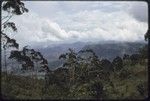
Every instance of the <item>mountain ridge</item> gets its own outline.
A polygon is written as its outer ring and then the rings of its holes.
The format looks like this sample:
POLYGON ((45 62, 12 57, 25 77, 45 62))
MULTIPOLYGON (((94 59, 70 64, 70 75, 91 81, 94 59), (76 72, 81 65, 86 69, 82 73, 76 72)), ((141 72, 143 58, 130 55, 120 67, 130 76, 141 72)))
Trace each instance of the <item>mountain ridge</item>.
POLYGON ((92 49, 96 54, 99 58, 103 59, 103 58, 107 59, 111 61, 117 56, 118 56, 122 57, 124 53, 125 54, 129 54, 129 55, 131 54, 138 53, 139 48, 143 47, 146 43, 142 42, 113 42, 97 43, 89 43, 75 42, 77 43, 69 44, 61 44, 54 47, 50 47, 44 48, 39 49, 39 50, 45 57, 45 59, 46 57, 49 63, 50 67, 50 68, 54 68, 58 67, 63 63, 62 61, 58 59, 60 55, 67 52, 69 48, 71 48, 75 50, 77 52, 82 49, 92 49))

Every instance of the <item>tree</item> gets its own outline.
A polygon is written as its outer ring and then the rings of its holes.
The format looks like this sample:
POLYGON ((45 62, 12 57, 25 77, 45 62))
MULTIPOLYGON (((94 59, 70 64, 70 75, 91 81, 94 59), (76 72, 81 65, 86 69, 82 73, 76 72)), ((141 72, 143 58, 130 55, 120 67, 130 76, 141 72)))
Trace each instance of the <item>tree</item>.
POLYGON ((146 89, 144 88, 147 88, 143 86, 145 85, 141 83, 136 86, 137 90, 141 96, 147 97, 145 96, 146 94, 145 93, 146 89))
POLYGON ((77 68, 77 74, 78 72, 77 78, 77 82, 82 83, 87 83, 85 82, 89 81, 90 77, 89 76, 89 69, 91 68, 90 65, 91 63, 90 58, 91 60, 93 53, 92 55, 92 50, 80 50, 78 53, 78 59, 77 57, 79 65, 78 67, 80 68, 77 68))
POLYGON ((43 56, 40 52, 35 51, 34 49, 30 49, 26 47, 25 47, 21 50, 19 50, 19 45, 16 41, 15 39, 11 39, 8 35, 7 31, 9 28, 14 31, 18 31, 17 30, 16 26, 14 22, 10 22, 9 20, 15 15, 21 15, 26 12, 28 12, 28 10, 25 6, 24 3, 19 0, 8 0, 10 1, 5 1, 2 3, 2 7, 3 11, 5 11, 4 15, 2 17, 2 29, 1 33, 2 39, 2 43, 4 51, 4 60, 6 70, 7 70, 6 55, 6 49, 12 47, 16 48, 18 50, 11 50, 11 52, 9 58, 10 59, 14 59, 18 61, 22 66, 21 70, 30 70, 34 69, 35 65, 35 63, 37 67, 37 62, 39 62, 40 69, 42 69, 39 71, 46 71, 46 73, 49 72, 48 63, 48 62, 43 56))
POLYGON ((14 22, 9 22, 10 19, 15 15, 21 15, 26 12, 28 12, 28 10, 25 6, 24 3, 19 0, 11 0, 7 1, 3 1, 2 6, 2 10, 6 12, 8 14, 4 16, 2 16, 2 30, 1 35, 4 34, 6 35, 6 33, 4 33, 7 28, 11 28, 13 31, 17 31, 17 30, 16 26, 14 22))
POLYGON ((78 64, 77 59, 77 52, 76 54, 73 50, 69 48, 69 52, 65 54, 61 54, 59 58, 60 59, 64 59, 65 61, 63 65, 63 67, 64 67, 68 68, 70 77, 69 83, 70 87, 73 83, 74 85, 75 75, 75 69, 76 69, 78 64))
MULTIPOLYGON (((3 16, 2 21, 2 29, 3 29, 1 33, 3 42, 4 56, 5 54, 4 58, 5 62, 5 68, 6 66, 6 48, 13 47, 17 49, 19 49, 19 44, 15 42, 17 41, 14 39, 9 38, 7 34, 6 35, 5 30, 7 30, 7 28, 11 28, 13 31, 17 31, 17 30, 16 26, 14 22, 9 22, 10 19, 15 15, 21 15, 26 12, 28 12, 28 10, 25 6, 24 3, 19 0, 13 0, 9 1, 4 1, 2 5, 3 12, 4 11, 8 14, 5 16, 3 16)), ((21 53, 23 54, 20 54, 20 57, 11 56, 9 57, 16 58, 18 60, 17 58, 21 58, 30 57, 31 61, 35 61, 36 62, 41 61, 40 65, 41 64, 42 66, 41 67, 46 69, 47 71, 49 70, 48 65, 48 63, 46 59, 42 56, 40 52, 33 51, 35 50, 33 49, 27 49, 25 46, 22 51, 18 51, 18 53, 18 54, 21 53), (31 52, 32 53, 27 56, 26 54, 27 52, 31 52)), ((32 64, 29 62, 30 61, 26 62, 26 64, 22 64, 23 67, 26 68, 27 64, 27 63, 32 64)), ((12 53, 13 53, 17 52, 17 51, 12 51, 12 53)), ((24 61, 23 59, 22 61, 24 61)))
POLYGON ((148 45, 146 43, 146 45, 139 49, 139 54, 140 54, 142 59, 148 59, 148 45))
POLYGON ((123 67, 123 60, 118 56, 115 58, 114 59, 112 62, 113 68, 114 66, 114 71, 120 71, 123 67))
POLYGON ((16 59, 21 65, 22 63, 22 70, 28 70, 33 68, 34 67, 34 63, 33 62, 30 58, 30 57, 25 55, 24 53, 23 55, 23 51, 21 51, 15 50, 16 51, 12 50, 14 51, 11 51, 11 53, 9 57, 9 59, 16 59))
POLYGON ((2 38, 1 42, 2 40, 2 46, 4 50, 4 64, 6 71, 7 74, 7 55, 6 50, 11 48, 15 48, 18 49, 19 48, 19 44, 15 42, 17 41, 14 39, 9 38, 6 34, 2 33, 1 32, 2 38))
POLYGON ((57 80, 55 81, 57 85, 63 88, 67 88, 68 84, 67 86, 67 83, 69 79, 69 77, 68 73, 69 75, 68 70, 67 68, 59 68, 54 71, 54 75, 56 76, 57 80))
MULTIPOLYGON (((80 63, 86 64, 85 67, 86 72, 88 77, 90 78, 91 77, 100 77, 100 76, 102 73, 103 72, 102 67, 100 64, 100 61, 98 57, 92 49, 88 49, 84 50, 80 50, 78 54, 82 55, 79 57, 83 58, 80 60, 80 63)), ((85 78, 87 78, 86 76, 85 78)))
POLYGON ((101 66, 102 66, 104 71, 106 72, 110 72, 113 71, 113 67, 111 62, 110 61, 106 59, 102 59, 101 62, 101 66))
POLYGON ((123 60, 129 60, 130 59, 128 54, 124 54, 123 56, 123 60))
POLYGON ((132 65, 134 65, 140 62, 141 57, 140 54, 132 54, 130 57, 130 58, 132 65))
POLYGON ((145 40, 146 41, 148 41, 150 37, 149 31, 149 29, 145 35, 144 34, 145 40))
MULTIPOLYGON (((35 65, 38 61, 39 62, 39 66, 40 68, 39 72, 44 71, 46 72, 46 74, 50 72, 48 65, 48 62, 47 61, 40 52, 38 52, 33 49, 26 48, 28 47, 26 46, 22 48, 24 49, 20 51, 16 50, 17 51, 11 51, 11 54, 9 58, 12 59, 16 59, 21 65, 22 63, 22 67, 21 70, 24 71, 32 70, 32 73, 31 78, 33 78, 33 73, 35 69, 35 65)), ((43 87, 43 93, 45 93, 47 85, 46 82, 46 77, 45 79, 45 83, 43 87)), ((36 83, 34 79, 32 82, 33 86, 35 86, 35 82, 36 83)), ((37 78, 37 71, 35 75, 37 78)), ((38 68, 37 66, 36 69, 38 68)))
POLYGON ((123 65, 126 65, 131 63, 130 56, 128 54, 124 54, 123 57, 123 65))
POLYGON ((16 48, 17 49, 19 48, 19 44, 17 43, 15 39, 11 39, 5 32, 6 32, 7 28, 11 28, 13 31, 17 31, 17 29, 14 22, 9 22, 9 21, 13 16, 14 15, 20 15, 26 12, 28 12, 28 10, 29 9, 25 8, 24 3, 19 0, 11 0, 7 1, 4 1, 2 4, 2 10, 6 12, 7 14, 6 16, 2 16, 2 25, 1 23, 2 29, 1 33, 2 39, 3 40, 1 40, 4 51, 4 62, 6 70, 7 73, 7 68, 6 57, 7 59, 6 53, 6 49, 12 47, 16 48))
MULTIPOLYGON (((9 58, 11 59, 15 59, 22 64, 22 69, 20 70, 33 70, 34 72, 35 67, 35 65, 38 61, 39 62, 39 66, 41 70, 38 71, 43 71, 44 69, 47 73, 49 71, 48 64, 47 60, 45 59, 41 53, 36 51, 33 49, 26 48, 28 47, 26 46, 22 48, 24 49, 20 51, 17 50, 13 51, 12 50, 9 58)), ((36 68, 37 70, 37 66, 36 64, 36 68)))
POLYGON ((92 96, 98 100, 101 100, 104 96, 103 84, 99 81, 95 81, 91 83, 89 89, 91 93, 92 96))
POLYGON ((119 78, 122 80, 128 79, 131 75, 130 71, 127 69, 122 69, 119 74, 119 78))
MULTIPOLYGON (((19 15, 23 14, 24 12, 28 12, 28 10, 25 6, 24 3, 19 0, 10 0, 12 1, 7 1, 3 2, 2 9, 10 14, 11 13, 12 14, 19 15)), ((9 15, 4 18, 8 18, 6 17, 10 18, 10 15, 9 15)), ((12 16, 13 16, 14 15, 12 15, 12 16)))

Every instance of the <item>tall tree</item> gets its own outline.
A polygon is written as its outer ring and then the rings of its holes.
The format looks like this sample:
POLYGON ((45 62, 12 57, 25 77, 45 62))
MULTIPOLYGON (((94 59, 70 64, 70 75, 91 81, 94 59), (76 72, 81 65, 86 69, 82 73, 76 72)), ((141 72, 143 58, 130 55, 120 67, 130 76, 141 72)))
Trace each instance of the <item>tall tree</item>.
POLYGON ((131 64, 134 65, 140 62, 141 61, 141 57, 140 54, 133 54, 130 56, 131 64))
POLYGON ((114 66, 114 71, 120 71, 123 67, 123 62, 122 58, 121 58, 118 56, 115 58, 114 59, 112 62, 113 68, 114 66))
POLYGON ((70 80, 69 83, 70 87, 74 82, 75 78, 75 69, 76 69, 78 64, 77 57, 77 53, 76 53, 71 49, 69 47, 69 52, 64 54, 61 54, 59 58, 60 59, 61 59, 65 60, 65 64, 64 62, 63 67, 65 67, 69 69, 70 80))
POLYGON ((79 51, 78 55, 79 54, 83 54, 83 55, 79 57, 83 58, 79 61, 82 61, 83 64, 87 64, 85 66, 87 67, 85 67, 87 71, 85 72, 88 73, 89 77, 94 77, 101 78, 103 73, 103 69, 100 63, 100 61, 98 57, 93 50, 89 49, 85 49, 87 50, 83 50, 79 51))
POLYGON ((15 42, 17 41, 14 39, 9 38, 6 34, 2 33, 1 32, 2 37, 2 41, 1 39, 2 44, 2 48, 4 51, 4 66, 6 70, 6 75, 7 73, 7 52, 6 54, 7 51, 6 50, 11 48, 15 48, 18 49, 19 48, 19 44, 15 42))
POLYGON ((145 40, 146 41, 148 41, 150 37, 150 34, 149 29, 145 35, 144 34, 145 40))
POLYGON ((4 65, 6 69, 6 73, 7 71, 7 62, 6 58, 7 60, 6 50, 11 47, 13 47, 17 49, 19 48, 19 44, 17 43, 15 39, 11 39, 7 34, 6 31, 9 27, 10 28, 14 31, 18 31, 17 30, 16 26, 14 22, 10 22, 9 20, 15 15, 20 15, 26 12, 28 12, 28 10, 29 9, 25 8, 24 3, 19 0, 11 0, 7 1, 3 1, 2 6, 2 10, 5 11, 6 14, 2 13, 4 14, 2 17, 2 21, 0 22, 2 22, 1 26, 2 26, 1 34, 2 38, 1 42, 2 44, 2 48, 4 51, 4 65))
POLYGON ((36 70, 38 69, 37 62, 39 62, 39 64, 40 70, 38 71, 43 71, 44 69, 47 73, 49 71, 48 64, 47 60, 46 60, 40 52, 36 51, 33 49, 26 48, 28 47, 26 45, 21 51, 15 50, 16 51, 11 51, 11 54, 9 58, 11 59, 15 59, 21 63, 22 65, 22 70, 30 70, 34 71, 36 68, 36 70))
POLYGON ((146 45, 139 49, 139 54, 141 55, 141 59, 142 61, 140 62, 145 63, 148 58, 148 44, 146 44, 146 45))
POLYGON ((90 85, 89 89, 91 93, 89 94, 91 95, 98 100, 102 100, 103 97, 104 99, 104 92, 103 88, 104 88, 102 83, 100 82, 102 81, 97 81, 99 80, 92 82, 90 85))

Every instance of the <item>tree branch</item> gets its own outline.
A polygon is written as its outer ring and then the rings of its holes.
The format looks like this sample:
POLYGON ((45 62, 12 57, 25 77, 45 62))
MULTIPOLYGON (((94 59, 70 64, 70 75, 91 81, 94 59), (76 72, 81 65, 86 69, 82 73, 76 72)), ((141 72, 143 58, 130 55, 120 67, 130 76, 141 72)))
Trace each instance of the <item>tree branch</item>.
POLYGON ((1 24, 4 25, 12 18, 13 14, 10 16, 9 17, 4 23, 1 24))

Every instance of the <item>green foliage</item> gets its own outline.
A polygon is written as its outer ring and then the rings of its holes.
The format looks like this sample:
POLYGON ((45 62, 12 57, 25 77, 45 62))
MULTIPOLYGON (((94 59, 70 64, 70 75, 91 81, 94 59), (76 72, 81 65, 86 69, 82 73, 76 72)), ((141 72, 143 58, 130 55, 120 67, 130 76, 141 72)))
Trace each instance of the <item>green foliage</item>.
POLYGON ((148 41, 150 37, 149 29, 145 35, 144 34, 145 40, 146 41, 148 41))
MULTIPOLYGON (((105 59, 101 60, 92 49, 88 49, 82 50, 77 53, 73 50, 69 48, 69 52, 63 54, 58 58, 64 60, 63 67, 57 69, 51 72, 48 67, 48 63, 41 53, 29 48, 25 47, 21 51, 17 50, 11 51, 10 59, 15 59, 22 64, 22 68, 25 70, 30 67, 34 68, 35 64, 39 63, 41 68, 46 70, 45 79, 39 79, 28 76, 27 77, 19 75, 7 74, 7 71, 1 75, 2 79, 1 80, 1 85, 2 97, 5 99, 143 99, 147 97, 148 79, 147 60, 148 56, 147 45, 139 50, 139 54, 133 54, 130 56, 126 54, 123 58, 117 57, 111 62, 105 59)), ((1 19, 5 20, 2 24, 3 29, 1 34, 2 36, 3 48, 6 52, 6 49, 12 47, 18 49, 19 45, 15 39, 10 39, 4 31, 6 28, 10 28, 14 31, 17 31, 17 29, 14 22, 8 22, 10 18, 14 15, 21 15, 29 10, 25 8, 24 3, 19 0, 11 0, 5 1, 2 5, 2 9, 8 13, 8 15, 1 19)), ((94 47, 97 53, 104 53, 98 51, 101 47, 97 45, 94 47)), ((106 46, 107 52, 114 56, 113 51, 106 46)), ((148 32, 145 36, 145 39, 148 39, 149 35, 148 32)), ((5 56, 5 65, 6 63, 6 53, 5 56)), ((120 51, 114 51, 118 53, 120 51)))
POLYGON ((118 71, 122 69, 123 67, 123 61, 120 57, 116 57, 113 61, 112 64, 115 71, 118 71))
POLYGON ((2 8, 4 11, 10 12, 16 15, 20 15, 24 13, 24 12, 28 12, 28 11, 27 7, 26 9, 24 3, 19 0, 12 0, 10 1, 4 2, 2 8))
POLYGON ((147 59, 148 57, 148 45, 146 44, 145 46, 139 49, 139 53, 141 54, 141 58, 143 59, 147 59))
MULTIPOLYGON (((131 64, 125 61, 132 59, 129 57, 133 56, 126 55, 128 58, 121 59, 120 57, 117 57, 111 62, 108 60, 103 59, 101 60, 97 58, 93 51, 82 51, 82 55, 78 53, 76 53, 72 50, 69 50, 69 53, 65 53, 67 54, 61 56, 61 58, 64 58, 66 62, 64 62, 70 64, 65 67, 56 69, 57 70, 47 72, 45 79, 35 79, 28 77, 11 75, 13 74, 6 75, 4 72, 2 75, 2 94, 4 98, 25 99, 142 99, 147 97, 148 91, 147 92, 148 84, 147 61, 144 61, 143 64, 138 63, 134 63, 134 65, 130 65, 134 62, 130 60, 131 64), (72 65, 76 67, 74 71, 74 83, 71 83, 70 80, 73 72, 69 71, 70 67, 72 70, 72 65), (85 55, 83 59, 83 53, 86 53, 87 57, 85 55), (72 62, 75 61, 77 62, 72 62)), ((146 53, 144 52, 138 55, 144 54, 146 53)), ((138 58, 141 59, 143 58, 138 58)))

